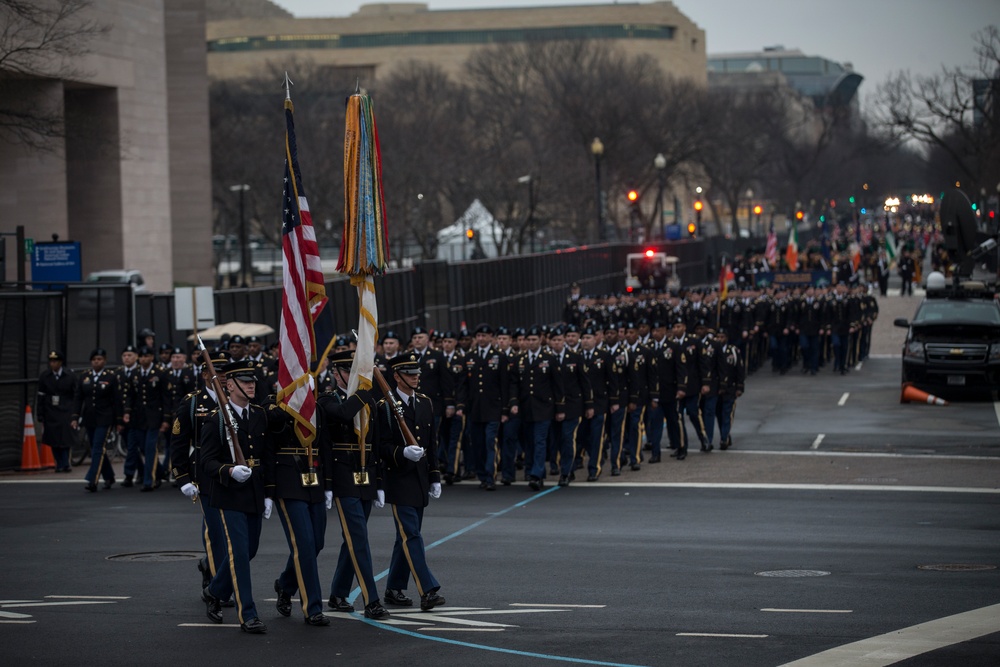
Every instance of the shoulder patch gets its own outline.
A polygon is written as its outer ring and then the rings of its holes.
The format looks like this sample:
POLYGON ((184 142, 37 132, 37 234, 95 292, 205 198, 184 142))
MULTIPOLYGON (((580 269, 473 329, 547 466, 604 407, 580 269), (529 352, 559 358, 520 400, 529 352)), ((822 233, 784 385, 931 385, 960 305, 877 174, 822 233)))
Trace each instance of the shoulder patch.
POLYGON ((181 429, 179 418, 175 418, 173 423, 172 430, 172 435, 180 435, 181 429))

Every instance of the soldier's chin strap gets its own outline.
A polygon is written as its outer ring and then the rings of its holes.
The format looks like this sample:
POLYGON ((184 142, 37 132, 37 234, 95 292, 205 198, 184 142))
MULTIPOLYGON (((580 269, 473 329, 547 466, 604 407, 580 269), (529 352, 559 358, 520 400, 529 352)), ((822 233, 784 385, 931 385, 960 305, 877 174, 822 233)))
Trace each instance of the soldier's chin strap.
POLYGON ((234 383, 239 391, 247 400, 248 404, 252 403, 252 399, 247 395, 238 379, 234 378, 234 383))
POLYGON ((411 384, 408 379, 406 380, 403 379, 406 378, 411 374, 399 373, 395 373, 400 380, 404 380, 403 383, 409 388, 411 392, 415 392, 418 382, 411 384))

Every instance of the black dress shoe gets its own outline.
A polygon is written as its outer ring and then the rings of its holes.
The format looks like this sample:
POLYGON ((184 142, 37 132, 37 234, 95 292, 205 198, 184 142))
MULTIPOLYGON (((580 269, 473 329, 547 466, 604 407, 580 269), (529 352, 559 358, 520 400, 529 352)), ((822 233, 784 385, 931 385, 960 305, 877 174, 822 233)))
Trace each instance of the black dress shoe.
POLYGON ((97 487, 96 483, 90 483, 85 486, 85 491, 91 492, 92 493, 97 491, 97 487))
POLYGON ((276 605, 276 609, 280 615, 286 617, 290 616, 292 604, 291 603, 291 596, 285 592, 280 588, 279 581, 275 580, 274 585, 274 589, 277 595, 276 605))
POLYGON ((268 631, 266 626, 259 618, 255 617, 240 625, 242 631, 251 634, 264 634, 268 631))
POLYGON ((487 491, 494 491, 496 490, 496 486, 494 481, 492 480, 488 480, 483 488, 487 491))
POLYGON ((611 476, 620 476, 622 471, 618 468, 613 468, 611 474, 611 476))
POLYGON ((386 620, 390 618, 390 614, 377 599, 365 607, 364 612, 364 617, 375 620, 386 620))
POLYGON ((140 492, 150 492, 154 490, 154 487, 145 485, 144 484, 140 490, 140 492))
POLYGON ((461 479, 465 480, 469 480, 477 478, 475 472, 469 471, 462 475, 461 479))
POLYGON ((563 475, 559 477, 558 484, 559 487, 569 486, 569 481, 568 476, 563 475))
POLYGON ((211 582, 212 576, 210 570, 205 561, 200 559, 197 564, 197 570, 201 573, 202 581, 202 589, 206 589, 211 582))
POLYGON ((446 603, 445 599, 436 592, 432 592, 421 596, 421 600, 420 607, 422 611, 428 611, 437 606, 441 606, 446 603))
POLYGON ((487 482, 485 481, 481 481, 479 487, 481 489, 486 489, 487 485, 487 482))
POLYGON ((206 586, 202 591, 202 599, 206 604, 206 613, 208 618, 214 623, 221 624, 223 620, 221 609, 221 603, 219 599, 210 594, 206 586))
POLYGON ((588 482, 595 482, 599 479, 597 475, 589 475, 586 480, 588 482))
POLYGON ((110 490, 114 484, 116 480, 111 480, 109 481, 105 481, 103 487, 106 490, 110 490))
POLYGON ((510 486, 512 484, 513 480, 509 478, 503 478, 501 481, 502 485, 506 486, 510 486))
POLYGON ((630 467, 632 471, 637 471, 641 470, 641 466, 640 464, 636 462, 637 463, 632 463, 630 467))
POLYGON ((231 595, 228 599, 221 602, 221 606, 224 608, 235 608, 235 596, 231 595))
POLYGON ((661 462, 661 456, 659 455, 653 455, 655 456, 651 456, 648 462, 651 464, 657 463, 661 462))
POLYGON ((125 477, 121 485, 125 488, 131 488, 133 485, 133 481, 131 477, 125 477))
POLYGON ((333 610, 339 612, 351 613, 355 611, 353 604, 349 603, 345 598, 332 596, 328 602, 328 607, 333 610))
POLYGON ((323 613, 317 613, 304 619, 307 625, 320 627, 330 625, 330 619, 326 617, 323 613))
POLYGON ((679 461, 686 459, 686 454, 687 456, 686 450, 680 450, 682 451, 678 451, 676 458, 679 461))
POLYGON ((541 480, 535 477, 531 477, 528 484, 530 489, 534 491, 537 491, 541 489, 541 480))
POLYGON ((445 481, 446 485, 453 485, 455 480, 453 475, 449 473, 445 473, 443 476, 443 480, 445 481))
POLYGON ((385 602, 396 606, 412 606, 413 602, 412 599, 405 595, 404 591, 397 589, 387 589, 384 596, 385 602))

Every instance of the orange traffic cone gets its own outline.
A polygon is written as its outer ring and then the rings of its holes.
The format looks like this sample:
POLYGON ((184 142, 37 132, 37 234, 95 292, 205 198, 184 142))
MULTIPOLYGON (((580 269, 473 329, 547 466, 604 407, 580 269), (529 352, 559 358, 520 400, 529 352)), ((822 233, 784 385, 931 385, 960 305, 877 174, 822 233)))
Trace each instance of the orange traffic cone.
POLYGON ((39 452, 35 434, 32 412, 30 406, 26 406, 26 410, 24 420, 24 431, 22 453, 22 462, 19 471, 24 472, 38 471, 42 469, 39 458, 39 452))
POLYGON ((42 444, 40 447, 40 451, 41 465, 43 469, 53 469, 56 467, 53 454, 50 446, 46 444, 42 444))
POLYGON ((909 383, 903 385, 900 401, 902 403, 917 402, 926 403, 930 405, 940 405, 944 406, 949 405, 947 401, 918 389, 909 383))

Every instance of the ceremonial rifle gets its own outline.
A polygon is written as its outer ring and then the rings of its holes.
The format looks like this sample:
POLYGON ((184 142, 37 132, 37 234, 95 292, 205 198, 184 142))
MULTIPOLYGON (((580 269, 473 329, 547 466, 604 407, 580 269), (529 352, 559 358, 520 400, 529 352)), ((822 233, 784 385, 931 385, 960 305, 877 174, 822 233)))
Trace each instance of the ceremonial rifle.
POLYGON ((239 445, 237 428, 233 421, 229 406, 229 401, 216 372, 214 365, 206 348, 198 334, 197 338, 204 363, 208 366, 210 377, 209 381, 215 390, 229 438, 230 451, 236 465, 247 466, 247 462, 239 445))

